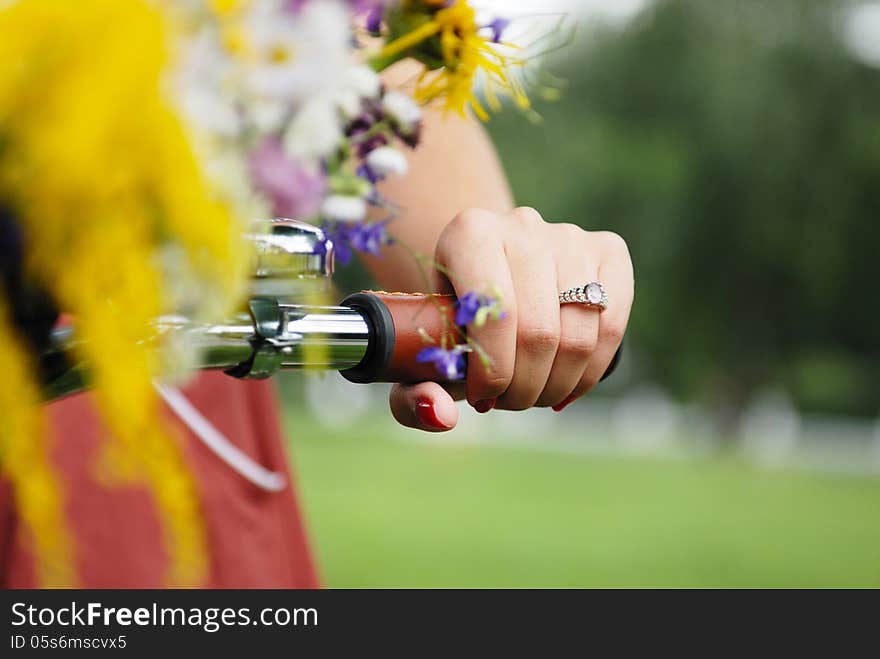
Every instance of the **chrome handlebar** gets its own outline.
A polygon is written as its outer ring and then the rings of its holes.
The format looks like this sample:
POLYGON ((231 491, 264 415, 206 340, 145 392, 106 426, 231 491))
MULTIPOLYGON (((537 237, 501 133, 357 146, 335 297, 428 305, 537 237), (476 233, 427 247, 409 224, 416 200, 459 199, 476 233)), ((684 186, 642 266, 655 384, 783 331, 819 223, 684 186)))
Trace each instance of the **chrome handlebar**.
MULTIPOLYGON (((220 369, 235 377, 266 378, 281 369, 312 368, 342 370, 356 366, 365 356, 369 343, 369 327, 360 312, 347 307, 298 304, 303 301, 329 295, 334 267, 334 247, 319 228, 301 221, 281 218, 257 223, 256 230, 246 235, 256 250, 247 311, 219 323, 198 323, 184 316, 163 316, 157 320, 157 333, 184 333, 198 356, 195 366, 201 369, 220 369)), ((55 328, 50 335, 50 347, 41 356, 45 397, 52 400, 87 388, 89 365, 75 362, 76 333, 72 327, 55 328)))

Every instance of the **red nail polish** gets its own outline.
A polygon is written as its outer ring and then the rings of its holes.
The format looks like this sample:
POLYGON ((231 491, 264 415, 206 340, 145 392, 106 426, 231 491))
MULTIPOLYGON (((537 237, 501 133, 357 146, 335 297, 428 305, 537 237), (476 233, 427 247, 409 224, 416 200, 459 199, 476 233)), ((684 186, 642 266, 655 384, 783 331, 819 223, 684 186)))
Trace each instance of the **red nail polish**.
POLYGON ((554 412, 560 412, 564 410, 567 406, 573 402, 577 398, 573 395, 569 395, 567 398, 560 403, 552 407, 554 412))
POLYGON ((432 401, 425 397, 421 397, 416 402, 416 413, 419 420, 424 425, 437 429, 448 429, 449 427, 439 420, 432 401))
POLYGON ((474 405, 474 409, 479 413, 486 413, 494 408, 498 399, 492 398, 477 401, 474 405))

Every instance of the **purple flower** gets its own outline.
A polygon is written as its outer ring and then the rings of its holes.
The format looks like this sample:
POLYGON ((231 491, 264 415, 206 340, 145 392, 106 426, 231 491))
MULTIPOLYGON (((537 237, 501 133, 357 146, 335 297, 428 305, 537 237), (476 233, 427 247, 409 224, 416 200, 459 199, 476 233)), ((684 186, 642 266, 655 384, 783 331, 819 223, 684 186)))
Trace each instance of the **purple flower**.
POLYGON ((363 136, 384 118, 382 108, 370 99, 363 99, 363 111, 349 122, 345 128, 345 135, 351 138, 358 158, 363 159, 373 150, 389 143, 390 131, 383 131, 377 132, 365 138, 363 136))
POLYGON ((375 35, 379 35, 381 28, 381 23, 383 15, 383 5, 379 4, 370 9, 367 14, 365 24, 368 31, 375 35))
POLYGON ((386 227, 388 220, 377 222, 370 222, 347 223, 339 222, 333 223, 325 222, 322 228, 327 236, 333 243, 335 250, 335 255, 340 264, 345 265, 350 262, 353 250, 380 256, 382 245, 392 244, 392 240, 387 233, 386 227))
POLYGON ((323 231, 328 240, 332 242, 336 261, 342 265, 346 265, 350 262, 352 254, 351 249, 346 238, 345 227, 342 223, 330 223, 325 221, 322 226, 323 231))
POLYGON ((380 32, 381 22, 383 16, 383 12, 388 2, 387 0, 349 0, 349 4, 352 8, 354 15, 361 15, 366 14, 365 25, 366 29, 373 34, 377 34, 380 32))
POLYGON ((390 239, 387 234, 386 228, 387 220, 379 222, 354 224, 349 227, 349 243, 356 250, 361 252, 379 256, 382 245, 390 243, 390 239))
POLYGON ((418 143, 420 138, 422 110, 411 97, 396 90, 384 92, 378 111, 377 116, 390 120, 394 133, 405 143, 413 149, 418 143))
POLYGON ((357 156, 362 159, 364 158, 375 149, 388 144, 388 139, 386 135, 378 132, 365 140, 358 142, 356 150, 357 156))
POLYGON ((451 381, 464 379, 465 375, 466 363, 463 347, 459 346, 449 350, 434 346, 430 346, 422 349, 416 356, 417 361, 421 363, 433 363, 440 374, 447 380, 451 381))
POLYGON ((288 157, 278 139, 269 137, 251 155, 249 161, 250 171, 255 187, 271 201, 274 215, 295 218, 307 217, 315 214, 319 208, 326 190, 326 176, 321 172, 311 172, 288 157))
POLYGON ((300 12, 305 4, 305 0, 285 0, 284 7, 288 12, 296 14, 300 12))
POLYGON ((457 305, 457 309, 455 319, 456 324, 460 326, 465 326, 474 321, 475 317, 481 306, 480 296, 476 293, 471 291, 458 298, 457 305))
POLYGON ((378 174, 371 169, 366 163, 361 163, 363 164, 359 165, 356 171, 357 176, 361 177, 368 181, 373 185, 384 178, 378 174))
POLYGON ((370 109, 366 109, 358 115, 350 120, 345 129, 345 135, 349 137, 359 135, 370 128, 376 120, 376 116, 370 109))
POLYGON ((456 313, 455 320, 456 324, 463 327, 467 325, 475 322, 478 326, 482 325, 487 317, 491 316, 497 319, 503 319, 505 314, 500 307, 499 301, 489 296, 483 295, 470 291, 459 297, 456 303, 456 313))
POLYGON ((501 39, 503 33, 510 23, 510 19, 501 17, 496 17, 494 20, 485 26, 491 30, 493 34, 493 42, 498 44, 501 39))

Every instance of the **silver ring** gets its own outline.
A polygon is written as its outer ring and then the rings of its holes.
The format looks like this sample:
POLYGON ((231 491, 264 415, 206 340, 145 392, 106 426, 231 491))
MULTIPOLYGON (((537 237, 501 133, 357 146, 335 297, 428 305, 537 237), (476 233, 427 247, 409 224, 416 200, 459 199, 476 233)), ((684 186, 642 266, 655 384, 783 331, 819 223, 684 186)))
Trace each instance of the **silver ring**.
POLYGON ((573 287, 559 293, 559 300, 560 304, 571 303, 578 303, 604 311, 608 306, 608 297, 602 284, 598 282, 591 282, 582 286, 573 287))

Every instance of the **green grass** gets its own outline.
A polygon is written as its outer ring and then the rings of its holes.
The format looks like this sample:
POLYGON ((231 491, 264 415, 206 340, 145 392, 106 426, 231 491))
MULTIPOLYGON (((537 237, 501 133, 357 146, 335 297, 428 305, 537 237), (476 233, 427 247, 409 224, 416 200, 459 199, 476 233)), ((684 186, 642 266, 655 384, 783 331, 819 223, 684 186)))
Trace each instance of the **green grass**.
POLYGON ((333 587, 658 587, 662 586, 727 587, 815 587, 880 586, 880 478, 761 471, 733 460, 691 462, 549 454, 526 450, 402 442, 381 438, 381 430, 317 431, 300 421, 289 424, 295 473, 324 584, 333 587))

